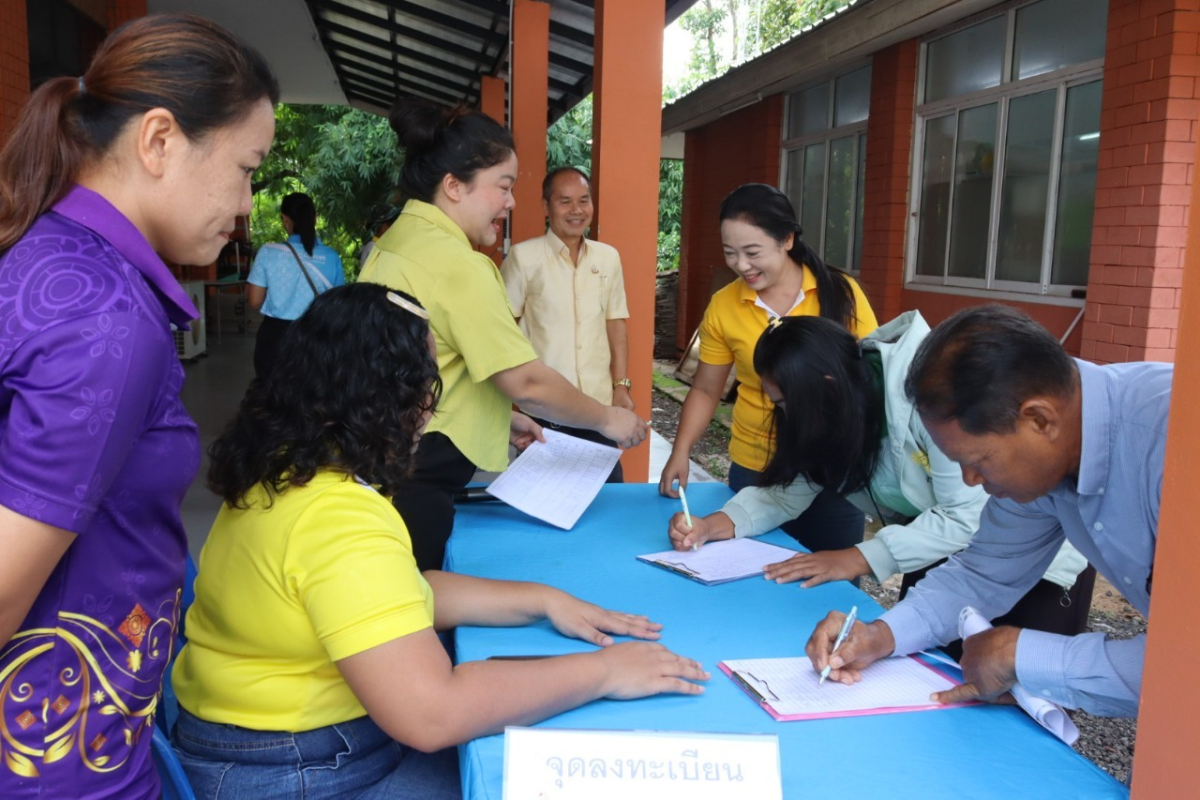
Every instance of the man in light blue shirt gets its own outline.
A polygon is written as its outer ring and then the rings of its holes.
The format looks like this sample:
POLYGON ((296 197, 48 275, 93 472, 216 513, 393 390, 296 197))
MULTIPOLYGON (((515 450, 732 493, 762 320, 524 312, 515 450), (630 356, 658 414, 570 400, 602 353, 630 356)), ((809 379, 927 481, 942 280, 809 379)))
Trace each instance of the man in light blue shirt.
MULTIPOLYGON (((922 344, 905 385, 935 443, 960 466, 967 484, 982 485, 991 497, 969 546, 926 576, 901 603, 873 623, 856 625, 852 635, 833 656, 831 650, 843 617, 836 611, 818 625, 806 647, 816 669, 833 666, 832 678, 848 684, 861 678, 861 669, 881 657, 910 653, 956 638, 960 609, 971 605, 989 619, 1001 615, 1040 578, 1065 537, 1144 615, 1148 616, 1173 368, 1171 364, 1137 363, 1101 366, 1071 359, 1050 333, 1015 309, 993 305, 965 309, 941 324, 922 344)), ((963 657, 964 685, 935 696, 941 702, 997 698, 1016 683, 1053 702, 1105 716, 1136 716, 1141 685, 1145 635, 1119 642, 1097 632, 1070 637, 1000 626, 965 640, 963 657)))

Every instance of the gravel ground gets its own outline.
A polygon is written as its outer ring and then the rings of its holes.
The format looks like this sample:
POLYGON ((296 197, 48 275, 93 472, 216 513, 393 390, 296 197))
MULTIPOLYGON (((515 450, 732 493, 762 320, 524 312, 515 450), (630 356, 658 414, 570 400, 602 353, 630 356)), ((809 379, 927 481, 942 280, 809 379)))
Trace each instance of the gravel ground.
MULTIPOLYGON (((1073 712, 1072 716, 1080 731, 1080 738, 1074 748, 1099 767, 1123 782, 1128 782, 1136 737, 1136 720, 1095 717, 1084 712, 1073 712)), ((1107 633, 1111 638, 1127 638, 1146 631, 1145 619, 1098 575, 1089 617, 1089 630, 1107 633)), ((715 477, 725 478, 729 469, 728 448, 729 432, 723 425, 712 423, 693 450, 692 458, 715 477)), ((672 441, 679 422, 680 404, 666 393, 656 390, 652 399, 652 426, 657 433, 672 441)), ((869 576, 862 579, 860 587, 887 609, 897 601, 900 579, 897 575, 881 585, 869 576)), ((868 522, 866 537, 873 537, 876 526, 868 522)))

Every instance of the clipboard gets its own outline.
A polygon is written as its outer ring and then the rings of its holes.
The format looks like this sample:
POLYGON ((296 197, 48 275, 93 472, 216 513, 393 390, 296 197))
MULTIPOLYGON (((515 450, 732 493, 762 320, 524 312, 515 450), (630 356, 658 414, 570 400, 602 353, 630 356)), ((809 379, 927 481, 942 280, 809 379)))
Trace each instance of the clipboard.
POLYGON ((743 538, 709 543, 704 545, 697 551, 679 551, 671 550, 636 556, 638 560, 708 586, 720 584, 762 575, 766 565, 780 562, 795 556, 797 551, 749 538, 743 538))
POLYGON ((977 701, 954 704, 938 704, 927 699, 931 692, 946 690, 962 682, 914 655, 881 660, 867 668, 867 672, 879 666, 874 675, 865 673, 863 682, 850 687, 835 683, 817 684, 817 676, 807 657, 722 661, 717 665, 738 687, 776 721, 782 722, 948 709, 977 705, 977 701), (800 710, 797 706, 805 704, 806 699, 817 699, 817 704, 807 710, 800 710), (868 682, 874 677, 878 683, 874 688, 868 682))

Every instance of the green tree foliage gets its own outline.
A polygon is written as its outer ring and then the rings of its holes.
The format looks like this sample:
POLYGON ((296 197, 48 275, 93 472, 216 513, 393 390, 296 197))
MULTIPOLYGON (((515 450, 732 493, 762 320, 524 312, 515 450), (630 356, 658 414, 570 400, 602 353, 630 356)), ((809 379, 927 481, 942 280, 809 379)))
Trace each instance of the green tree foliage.
POLYGON ((313 196, 318 210, 318 237, 340 253, 350 279, 357 272, 357 255, 362 246, 372 209, 380 203, 388 202, 397 183, 399 162, 396 139, 385 118, 343 106, 290 105, 280 104, 276 110, 276 134, 272 151, 255 175, 253 212, 251 218, 252 245, 256 248, 286 236, 277 210, 285 194, 301 190, 313 196))

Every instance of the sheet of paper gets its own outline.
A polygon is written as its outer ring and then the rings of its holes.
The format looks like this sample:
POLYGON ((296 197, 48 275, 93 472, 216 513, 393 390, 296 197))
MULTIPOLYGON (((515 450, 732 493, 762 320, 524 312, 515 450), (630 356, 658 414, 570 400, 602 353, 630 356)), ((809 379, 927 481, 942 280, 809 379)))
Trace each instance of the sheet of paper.
POLYGON ((709 584, 721 583, 762 574, 766 565, 786 560, 796 555, 795 551, 750 538, 742 538, 708 543, 693 551, 681 551, 669 550, 636 556, 640 560, 666 568, 685 576, 709 584))
POLYGON ((530 798, 560 798, 572 800, 660 800, 677 797, 693 800, 724 800, 735 798, 782 799, 778 739, 775 735, 719 734, 685 732, 578 730, 508 727, 505 732, 504 796, 508 800, 526 800, 530 798))
POLYGON ((546 443, 534 442, 487 488, 488 493, 529 515, 564 529, 571 529, 599 492, 620 456, 620 449, 578 439, 547 428, 544 432, 546 443))
POLYGON ((723 671, 736 673, 746 686, 755 690, 780 719, 804 719, 925 708, 947 708, 930 702, 930 693, 946 690, 956 685, 951 679, 910 657, 888 658, 876 662, 863 671, 862 681, 849 686, 827 680, 822 686, 808 657, 728 660, 721 662, 723 671))
MULTIPOLYGON (((1073 745, 1078 740, 1080 733, 1077 727, 1062 707, 1033 694, 1017 683, 1010 691, 1020 707, 1028 713, 1043 727, 1068 745, 1073 745)), ((961 609, 959 626, 960 638, 964 639, 991 628, 991 623, 969 605, 961 609)))

